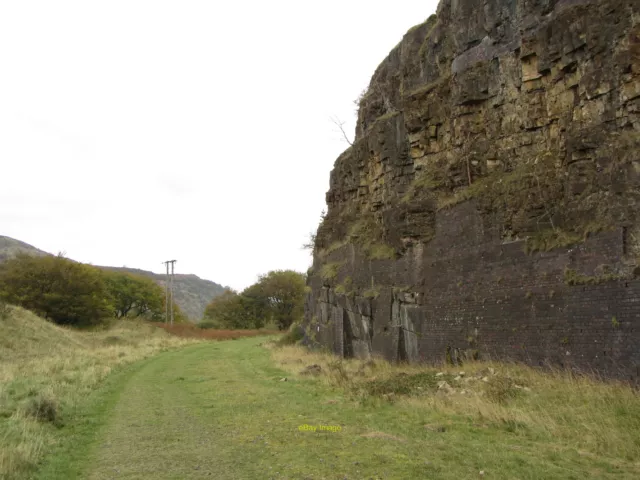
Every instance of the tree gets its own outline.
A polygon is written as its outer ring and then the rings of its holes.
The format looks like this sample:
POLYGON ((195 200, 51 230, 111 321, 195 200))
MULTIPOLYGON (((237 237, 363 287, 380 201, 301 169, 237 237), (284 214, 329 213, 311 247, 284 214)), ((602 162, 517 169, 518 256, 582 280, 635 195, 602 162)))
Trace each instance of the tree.
POLYGON ((333 123, 338 127, 345 141, 351 146, 353 146, 353 143, 349 138, 345 131, 344 126, 346 122, 342 121, 337 117, 331 117, 332 124, 333 123))
POLYGON ((284 330, 288 329, 293 322, 297 321, 302 317, 304 305, 306 278, 304 274, 291 270, 278 270, 269 272, 265 275, 260 276, 257 284, 260 287, 257 289, 265 300, 271 315, 272 320, 277 324, 279 329, 284 330))
POLYGON ((248 287, 239 294, 235 290, 228 289, 221 295, 213 299, 210 304, 206 307, 203 322, 207 327, 236 329, 255 328, 261 328, 271 322, 275 322, 280 330, 285 330, 294 322, 299 320, 303 313, 306 277, 302 274, 291 270, 270 271, 265 275, 260 276, 258 282, 248 287))
POLYGON ((216 297, 207 305, 204 315, 206 322, 217 328, 236 329, 251 328, 252 322, 249 317, 251 311, 237 292, 231 289, 226 289, 223 294, 216 297))
POLYGON ((0 296, 7 302, 24 307, 58 324, 77 325, 87 325, 96 324, 113 314, 110 296, 101 273, 97 268, 66 259, 63 255, 39 257, 22 254, 5 262, 0 269, 0 296))
POLYGON ((151 279, 146 277, 129 273, 108 271, 104 273, 106 283, 111 296, 116 317, 120 318, 125 317, 133 317, 144 316, 157 318, 163 314, 164 310, 164 293, 162 288, 151 279))

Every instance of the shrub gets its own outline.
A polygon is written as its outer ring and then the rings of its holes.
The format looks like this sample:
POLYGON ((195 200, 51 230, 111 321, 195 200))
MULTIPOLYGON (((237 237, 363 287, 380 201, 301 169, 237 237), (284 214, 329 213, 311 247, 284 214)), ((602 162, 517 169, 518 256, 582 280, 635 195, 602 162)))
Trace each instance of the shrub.
POLYGON ((205 329, 209 329, 220 328, 218 324, 215 322, 211 320, 204 320, 197 324, 198 328, 205 329))
POLYGON ((304 335, 304 330, 297 321, 290 326, 288 330, 277 342, 278 346, 292 345, 297 343, 303 339, 304 335))
POLYGON ((19 255, 3 264, 0 273, 0 291, 4 300, 28 309, 58 324, 77 325, 94 325, 113 315, 109 294, 100 271, 94 267, 71 261, 61 256, 34 257, 27 255, 19 255))
POLYGON ((337 262, 334 262, 323 265, 320 272, 321 278, 325 280, 329 280, 334 279, 337 275, 342 265, 341 263, 337 262))

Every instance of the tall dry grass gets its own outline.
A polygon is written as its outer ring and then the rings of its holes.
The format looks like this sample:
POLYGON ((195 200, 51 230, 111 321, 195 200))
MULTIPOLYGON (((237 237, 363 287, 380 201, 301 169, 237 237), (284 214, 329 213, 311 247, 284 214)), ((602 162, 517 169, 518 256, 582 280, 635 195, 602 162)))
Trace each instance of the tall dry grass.
POLYGON ((0 322, 0 479, 27 478, 43 455, 56 441, 56 429, 69 419, 89 393, 96 389, 109 373, 119 366, 149 357, 159 352, 193 343, 198 340, 177 337, 151 325, 140 322, 124 321, 112 324, 109 328, 92 331, 78 331, 54 325, 25 310, 12 307, 9 316, 0 322))
POLYGON ((634 464, 640 469, 640 393, 632 386, 616 381, 601 381, 564 370, 541 370, 514 363, 476 362, 466 364, 462 367, 444 366, 437 368, 414 365, 396 365, 379 358, 367 361, 352 359, 339 359, 328 353, 312 352, 300 346, 272 347, 272 356, 280 367, 297 376, 308 365, 318 365, 322 368, 318 379, 327 385, 343 389, 346 396, 359 401, 390 401, 415 409, 424 409, 436 412, 444 418, 466 418, 478 425, 489 427, 499 425, 526 432, 532 438, 557 446, 559 452, 569 449, 585 456, 604 457, 634 464), (409 394, 394 394, 392 390, 405 391, 413 379, 418 387, 409 394))

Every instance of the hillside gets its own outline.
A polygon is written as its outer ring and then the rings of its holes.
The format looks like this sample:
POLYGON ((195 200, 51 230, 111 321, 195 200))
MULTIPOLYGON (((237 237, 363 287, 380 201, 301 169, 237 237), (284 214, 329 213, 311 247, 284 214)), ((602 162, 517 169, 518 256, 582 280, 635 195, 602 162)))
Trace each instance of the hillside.
MULTIPOLYGON (((222 293, 225 287, 209 280, 202 279, 195 275, 189 274, 176 274, 174 284, 174 298, 176 303, 190 320, 197 322, 201 320, 206 306, 211 300, 222 293)), ((20 253, 24 253, 41 256, 50 254, 24 242, 5 236, 0 236, 0 262, 20 253)), ((126 272, 149 277, 164 288, 164 275, 138 269, 121 267, 97 266, 105 270, 126 272)))
POLYGON ((6 236, 0 236, 0 262, 4 261, 9 258, 21 253, 25 253, 33 255, 42 256, 49 255, 49 253, 40 250, 33 246, 6 236))

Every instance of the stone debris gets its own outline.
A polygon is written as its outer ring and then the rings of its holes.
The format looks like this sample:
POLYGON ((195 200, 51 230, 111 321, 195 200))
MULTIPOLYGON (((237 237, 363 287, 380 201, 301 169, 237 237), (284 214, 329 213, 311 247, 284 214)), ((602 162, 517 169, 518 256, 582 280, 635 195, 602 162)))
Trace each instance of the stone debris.
POLYGON ((454 390, 448 382, 444 381, 439 381, 437 385, 438 385, 438 389, 439 391, 443 391, 446 393, 452 393, 454 390))

